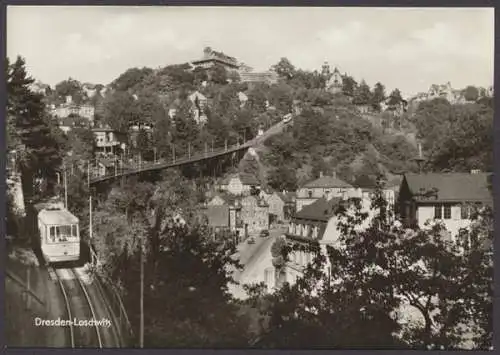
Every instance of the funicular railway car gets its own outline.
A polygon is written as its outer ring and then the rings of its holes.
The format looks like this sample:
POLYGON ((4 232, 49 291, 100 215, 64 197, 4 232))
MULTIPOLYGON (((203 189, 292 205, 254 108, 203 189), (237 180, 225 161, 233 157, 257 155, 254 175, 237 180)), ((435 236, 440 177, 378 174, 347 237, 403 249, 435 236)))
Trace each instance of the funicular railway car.
POLYGON ((53 263, 79 260, 80 256, 80 248, 79 219, 66 209, 60 204, 49 204, 38 206, 38 216, 37 216, 40 245, 43 256, 48 263, 53 263))

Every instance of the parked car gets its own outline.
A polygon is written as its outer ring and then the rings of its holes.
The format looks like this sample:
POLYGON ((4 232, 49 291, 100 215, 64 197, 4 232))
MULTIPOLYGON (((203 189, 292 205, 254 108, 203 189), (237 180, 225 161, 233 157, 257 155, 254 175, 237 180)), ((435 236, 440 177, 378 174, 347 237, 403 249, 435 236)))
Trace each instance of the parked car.
POLYGON ((269 235, 269 231, 267 230, 262 230, 260 233, 260 237, 268 237, 269 235))
POLYGON ((256 242, 254 237, 252 236, 253 237, 249 237, 247 243, 250 244, 255 244, 255 242, 256 242))

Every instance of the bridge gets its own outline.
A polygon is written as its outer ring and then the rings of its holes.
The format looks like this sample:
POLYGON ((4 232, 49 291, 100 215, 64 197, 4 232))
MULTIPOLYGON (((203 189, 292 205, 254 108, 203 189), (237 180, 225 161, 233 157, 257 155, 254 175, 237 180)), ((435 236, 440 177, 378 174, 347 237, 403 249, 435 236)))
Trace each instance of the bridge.
POLYGON ((282 131, 290 122, 286 123, 282 121, 272 126, 261 135, 256 137, 241 144, 236 144, 215 149, 208 150, 206 146, 204 152, 198 152, 193 154, 189 153, 179 157, 174 157, 168 161, 162 159, 152 163, 138 163, 135 167, 126 169, 125 168, 116 166, 113 172, 103 175, 91 174, 89 177, 89 185, 91 186, 103 182, 127 176, 136 175, 145 172, 166 169, 194 163, 243 151, 248 149, 264 141, 271 136, 282 131))

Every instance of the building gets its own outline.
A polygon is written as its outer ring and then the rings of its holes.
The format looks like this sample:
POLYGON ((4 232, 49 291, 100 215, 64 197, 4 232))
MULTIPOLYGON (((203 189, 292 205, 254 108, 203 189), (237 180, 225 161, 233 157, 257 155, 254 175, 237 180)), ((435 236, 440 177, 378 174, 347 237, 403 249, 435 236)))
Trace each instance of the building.
POLYGON ((449 237, 455 238, 461 228, 466 228, 470 223, 473 206, 478 206, 492 204, 491 174, 475 171, 469 173, 440 173, 418 174, 406 174, 402 180, 397 203, 398 212, 404 224, 410 227, 416 226, 423 228, 427 222, 442 222, 449 233, 449 237))
POLYGON ((29 87, 31 91, 45 96, 46 95, 51 91, 50 86, 39 81, 35 81, 37 82, 32 83, 29 87))
POLYGON ((438 98, 444 98, 449 102, 453 104, 461 104, 466 103, 462 90, 453 89, 450 82, 445 83, 447 84, 435 84, 431 85, 428 91, 423 93, 419 93, 413 97, 410 101, 410 103, 417 103, 424 101, 432 100, 438 98))
POLYGON ((79 116, 69 116, 58 120, 58 127, 66 134, 74 128, 78 127, 83 128, 88 128, 89 126, 89 122, 85 119, 79 116))
POLYGON ((125 150, 126 146, 126 135, 119 132, 108 127, 99 127, 97 128, 93 128, 92 131, 95 141, 96 154, 111 154, 115 155, 120 154, 125 150))
MULTIPOLYGON (((338 248, 342 248, 341 233, 338 228, 340 220, 345 221, 342 217, 336 215, 336 211, 343 203, 347 210, 348 215, 353 215, 354 210, 347 199, 340 197, 334 197, 330 199, 320 198, 311 204, 306 206, 294 215, 284 236, 286 243, 294 245, 298 244, 305 246, 313 241, 319 243, 322 253, 326 255, 328 245, 338 248)), ((297 279, 303 275, 304 268, 312 261, 313 255, 304 251, 297 251, 289 255, 288 261, 283 268, 279 268, 276 277, 276 287, 280 287, 285 282, 294 283, 297 279)), ((351 197, 359 198, 361 202, 361 212, 365 212, 368 214, 366 219, 359 225, 355 227, 355 230, 360 231, 368 228, 377 211, 371 210, 371 196, 358 190, 351 197)), ((325 266, 325 272, 330 274, 328 261, 325 266)))
POLYGON ((240 71, 239 74, 241 82, 246 83, 266 83, 270 85, 278 83, 278 76, 276 72, 272 71, 257 72, 249 71, 240 71))
POLYGON ((248 195, 241 199, 241 220, 243 224, 244 232, 245 236, 253 234, 257 234, 264 230, 269 229, 269 205, 262 199, 257 196, 248 195))
POLYGON ((333 72, 330 77, 326 83, 326 90, 330 92, 335 94, 338 93, 342 93, 343 89, 343 80, 342 76, 337 68, 338 67, 335 67, 333 72))
MULTIPOLYGON (((207 98, 202 94, 198 91, 195 92, 188 96, 188 98, 191 103, 191 111, 193 115, 193 119, 199 124, 205 123, 208 119, 205 113, 205 110, 207 106, 208 102, 207 98)), ((172 114, 175 115, 176 111, 172 114)))
POLYGON ((335 173, 331 176, 323 176, 323 173, 320 173, 320 177, 317 179, 308 183, 297 191, 296 200, 296 211, 300 211, 305 205, 308 205, 323 197, 327 199, 334 197, 340 197, 345 196, 346 193, 350 191, 354 191, 354 187, 351 185, 337 178, 335 173))
POLYGON ((236 195, 247 195, 251 194, 255 190, 260 189, 260 183, 256 177, 252 175, 243 173, 238 173, 231 175, 222 181, 219 185, 220 190, 226 191, 231 194, 236 195))
POLYGON ((229 217, 229 225, 228 227, 231 232, 235 232, 237 236, 244 236, 244 226, 242 222, 241 215, 241 211, 242 207, 241 204, 240 197, 225 193, 217 193, 208 200, 206 207, 207 209, 214 208, 220 208, 224 207, 228 209, 229 217))
POLYGON ((240 106, 241 108, 245 106, 247 103, 249 98, 248 97, 246 94, 240 91, 240 92, 237 93, 239 102, 240 102, 240 106))
POLYGON ((85 104, 79 105, 73 103, 71 96, 66 96, 66 103, 53 108, 52 113, 55 117, 60 118, 65 118, 71 115, 79 116, 86 119, 93 124, 95 113, 95 109, 93 106, 85 104))
POLYGON ((265 200, 269 206, 269 224, 272 225, 276 223, 282 223, 285 219, 285 207, 286 203, 284 194, 278 192, 274 192, 265 200))
POLYGON ((203 52, 203 56, 201 59, 190 62, 195 67, 199 67, 207 69, 215 66, 216 65, 221 65, 227 70, 238 70, 239 66, 237 59, 233 57, 227 55, 222 52, 218 52, 209 47, 206 47, 203 52))

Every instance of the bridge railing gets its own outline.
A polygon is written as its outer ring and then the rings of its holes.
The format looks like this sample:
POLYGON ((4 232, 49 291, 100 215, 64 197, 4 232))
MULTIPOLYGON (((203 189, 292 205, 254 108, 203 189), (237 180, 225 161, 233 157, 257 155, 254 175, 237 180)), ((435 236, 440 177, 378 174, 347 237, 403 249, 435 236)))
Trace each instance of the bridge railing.
POLYGON ((247 146, 252 140, 246 142, 241 144, 235 144, 225 147, 199 152, 192 154, 184 154, 180 156, 176 156, 169 159, 161 159, 155 162, 145 162, 125 169, 121 168, 104 175, 94 174, 91 177, 91 182, 99 181, 126 174, 133 174, 160 166, 166 166, 179 164, 201 159, 213 157, 240 149, 247 146))

